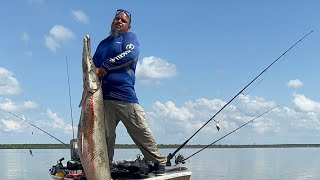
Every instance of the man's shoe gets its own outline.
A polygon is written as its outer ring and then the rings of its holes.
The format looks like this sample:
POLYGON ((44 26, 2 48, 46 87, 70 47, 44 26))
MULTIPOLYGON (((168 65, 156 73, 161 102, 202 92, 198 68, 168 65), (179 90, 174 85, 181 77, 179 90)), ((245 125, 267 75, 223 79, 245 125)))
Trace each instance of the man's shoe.
POLYGON ((161 176, 166 174, 165 171, 165 165, 157 163, 156 162, 154 166, 155 170, 155 176, 161 176))

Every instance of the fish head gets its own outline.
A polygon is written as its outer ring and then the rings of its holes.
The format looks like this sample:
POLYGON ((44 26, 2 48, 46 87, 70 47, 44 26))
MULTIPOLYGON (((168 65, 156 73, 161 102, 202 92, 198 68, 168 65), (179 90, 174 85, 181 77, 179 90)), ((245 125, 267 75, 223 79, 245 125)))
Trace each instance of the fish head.
POLYGON ((96 72, 96 68, 91 55, 90 40, 90 36, 88 35, 86 35, 83 40, 84 45, 83 46, 82 64, 83 74, 83 87, 84 91, 87 91, 93 93, 99 89, 101 87, 99 78, 96 72))

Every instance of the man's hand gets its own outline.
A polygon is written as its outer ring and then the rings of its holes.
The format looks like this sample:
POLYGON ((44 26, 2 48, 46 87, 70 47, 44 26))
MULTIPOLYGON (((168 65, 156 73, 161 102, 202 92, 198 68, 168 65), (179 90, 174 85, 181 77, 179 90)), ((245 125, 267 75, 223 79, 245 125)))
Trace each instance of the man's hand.
POLYGON ((96 68, 96 72, 99 77, 102 78, 107 74, 106 70, 103 68, 96 68))

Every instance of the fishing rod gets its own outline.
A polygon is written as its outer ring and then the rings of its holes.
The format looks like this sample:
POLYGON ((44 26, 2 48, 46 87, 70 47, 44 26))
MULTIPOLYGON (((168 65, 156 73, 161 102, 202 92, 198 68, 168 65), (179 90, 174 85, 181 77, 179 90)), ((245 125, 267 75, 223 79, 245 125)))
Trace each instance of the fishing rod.
POLYGON ((194 153, 188 157, 186 158, 176 159, 175 164, 176 162, 176 165, 180 163, 183 163, 190 158, 197 154, 205 149, 221 140, 238 130, 250 123, 262 116, 266 114, 277 107, 279 106, 277 105, 261 114, 253 119, 240 126, 232 131, 223 136, 212 143, 208 145, 207 145, 201 149, 194 153))
POLYGON ((66 55, 66 60, 67 72, 68 82, 67 80, 68 84, 68 88, 69 102, 70 111, 72 126, 73 139, 75 139, 74 131, 73 118, 72 102, 71 95, 70 80, 69 75, 68 60, 66 55))
POLYGON ((203 125, 188 139, 179 147, 177 148, 175 152, 171 154, 171 152, 167 157, 167 166, 171 166, 171 162, 170 161, 180 149, 184 147, 189 141, 212 120, 226 107, 239 95, 249 86, 264 73, 274 64, 282 57, 294 47, 300 42, 313 32, 315 32, 312 30, 300 39, 289 48, 275 60, 268 66, 259 74, 242 89, 230 100, 217 112, 203 125))
POLYGON ((9 111, 5 111, 7 112, 21 120, 26 122, 32 126, 38 129, 51 137, 63 144, 67 147, 69 148, 69 146, 60 140, 44 130, 33 124, 24 119, 17 115, 9 111))

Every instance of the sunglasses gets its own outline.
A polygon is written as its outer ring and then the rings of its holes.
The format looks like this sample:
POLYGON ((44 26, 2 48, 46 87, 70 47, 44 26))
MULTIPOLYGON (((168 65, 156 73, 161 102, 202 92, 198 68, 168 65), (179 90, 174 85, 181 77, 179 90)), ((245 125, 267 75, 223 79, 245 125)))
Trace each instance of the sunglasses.
POLYGON ((123 9, 119 9, 116 11, 116 15, 120 13, 120 12, 124 12, 130 19, 130 23, 131 21, 131 13, 128 11, 123 9))

